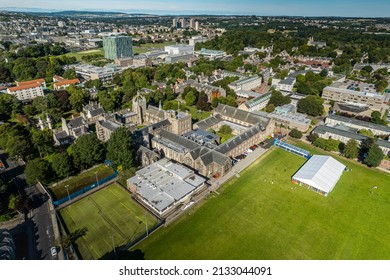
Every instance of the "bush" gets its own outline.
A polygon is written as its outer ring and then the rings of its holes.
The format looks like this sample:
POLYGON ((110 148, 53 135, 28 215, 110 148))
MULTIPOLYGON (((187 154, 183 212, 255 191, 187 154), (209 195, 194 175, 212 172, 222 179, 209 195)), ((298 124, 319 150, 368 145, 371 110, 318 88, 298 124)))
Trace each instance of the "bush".
POLYGON ((301 139, 303 135, 302 132, 297 129, 293 128, 295 129, 293 129, 289 132, 289 136, 290 136, 297 139, 301 139))
POLYGON ((317 147, 318 147, 327 151, 338 151, 339 149, 340 141, 332 139, 327 139, 319 138, 315 140, 313 144, 317 147))

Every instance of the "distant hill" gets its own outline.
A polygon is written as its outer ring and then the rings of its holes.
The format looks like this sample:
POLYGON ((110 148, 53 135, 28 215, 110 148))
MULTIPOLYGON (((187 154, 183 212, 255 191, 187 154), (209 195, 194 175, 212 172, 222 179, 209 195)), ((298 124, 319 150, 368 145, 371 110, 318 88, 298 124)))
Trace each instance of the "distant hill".
POLYGON ((137 17, 154 16, 153 14, 141 13, 131 13, 121 12, 99 11, 78 11, 74 10, 64 11, 46 9, 32 8, 18 8, 8 7, 6 8, 0 8, 0 11, 17 12, 28 14, 32 14, 42 16, 66 17, 137 17))

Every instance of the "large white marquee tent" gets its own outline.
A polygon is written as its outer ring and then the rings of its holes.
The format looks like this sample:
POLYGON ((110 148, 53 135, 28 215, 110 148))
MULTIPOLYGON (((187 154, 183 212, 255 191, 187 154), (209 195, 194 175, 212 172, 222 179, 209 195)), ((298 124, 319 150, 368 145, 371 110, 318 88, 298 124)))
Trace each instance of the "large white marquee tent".
POLYGON ((326 196, 330 193, 340 178, 346 167, 346 166, 341 163, 330 156, 314 155, 299 169, 297 173, 293 175, 292 179, 293 183, 299 184, 326 196))

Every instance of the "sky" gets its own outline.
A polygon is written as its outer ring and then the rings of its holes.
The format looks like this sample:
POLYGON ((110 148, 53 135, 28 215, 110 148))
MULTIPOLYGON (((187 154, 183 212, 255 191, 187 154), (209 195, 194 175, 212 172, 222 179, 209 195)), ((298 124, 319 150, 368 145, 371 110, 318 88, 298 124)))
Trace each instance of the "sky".
POLYGON ((112 11, 123 11, 131 13, 137 13, 141 12, 158 14, 162 15, 169 14, 221 14, 260 15, 277 15, 300 16, 343 16, 366 17, 390 17, 390 0, 292 0, 193 0, 189 1, 183 0, 169 0, 165 1, 147 0, 68 0, 64 1, 54 0, 0 0, 0 8, 36 8, 48 10, 61 10, 112 11))

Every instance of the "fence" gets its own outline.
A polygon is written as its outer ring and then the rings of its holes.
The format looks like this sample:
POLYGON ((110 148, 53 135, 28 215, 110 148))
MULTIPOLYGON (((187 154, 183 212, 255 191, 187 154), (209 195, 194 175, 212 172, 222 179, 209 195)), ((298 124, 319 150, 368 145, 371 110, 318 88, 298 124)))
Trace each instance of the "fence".
POLYGON ((101 185, 117 177, 119 173, 117 172, 115 172, 115 173, 101 180, 96 183, 90 185, 84 188, 83 189, 73 193, 68 196, 61 199, 53 202, 54 206, 58 206, 75 198, 91 190, 96 187, 101 185))

